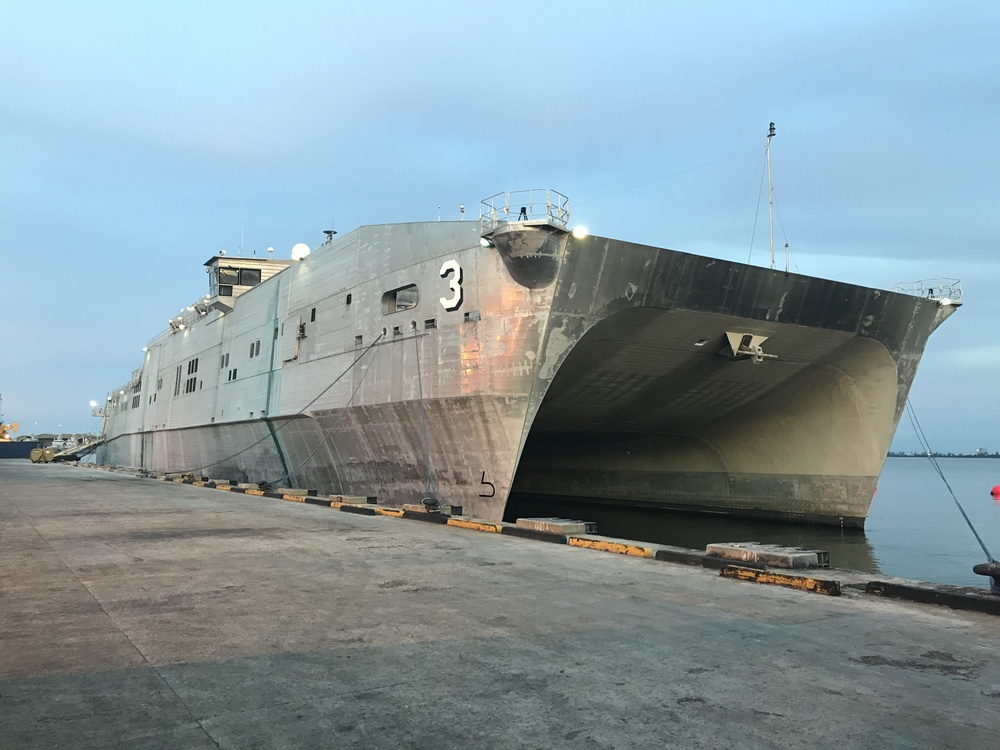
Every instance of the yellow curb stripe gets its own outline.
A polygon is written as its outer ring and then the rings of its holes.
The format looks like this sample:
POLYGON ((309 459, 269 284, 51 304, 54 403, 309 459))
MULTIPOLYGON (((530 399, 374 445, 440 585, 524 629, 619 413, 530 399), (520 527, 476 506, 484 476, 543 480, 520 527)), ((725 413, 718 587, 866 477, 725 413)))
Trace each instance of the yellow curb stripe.
POLYGON ((259 496, 263 496, 264 492, 260 490, 248 489, 246 491, 245 489, 245 494, 250 495, 259 496))
POLYGON ((193 486, 204 487, 206 483, 199 481, 195 481, 191 484, 193 484, 193 486))
POLYGON ((732 566, 728 566, 720 569, 720 576, 733 579, 787 587, 826 595, 839 596, 841 592, 839 581, 835 581, 785 575, 732 566))
POLYGON ((282 498, 286 501, 303 503, 305 499, 304 497, 292 495, 283 495, 282 498))
POLYGON ((568 539, 568 544, 573 546, 644 558, 653 558, 654 554, 652 549, 635 545, 571 536, 568 539))
POLYGON ((488 523, 473 521, 463 519, 449 518, 446 525, 462 528, 493 533, 500 533, 502 526, 499 524, 488 523))
POLYGON ((384 508, 380 508, 376 507, 374 512, 378 515, 396 517, 403 517, 403 511, 399 510, 384 508))
POLYGON ((184 480, 181 478, 175 478, 171 480, 174 483, 179 483, 177 484, 183 483, 184 480))
POLYGON ((231 487, 228 485, 219 485, 215 487, 215 489, 223 491, 230 491, 231 487))

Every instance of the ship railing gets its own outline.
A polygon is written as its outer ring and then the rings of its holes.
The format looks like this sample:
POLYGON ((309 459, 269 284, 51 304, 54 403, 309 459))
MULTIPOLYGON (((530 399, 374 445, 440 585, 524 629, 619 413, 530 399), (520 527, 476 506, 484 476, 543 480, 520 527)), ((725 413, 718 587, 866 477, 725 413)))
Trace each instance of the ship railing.
POLYGON ((963 290, 959 279, 939 278, 934 279, 897 283, 892 290, 898 293, 953 303, 961 303, 963 290))
POLYGON ((494 231, 503 224, 516 223, 531 225, 547 224, 562 229, 567 227, 570 216, 569 198, 556 191, 549 189, 529 189, 499 193, 481 201, 480 220, 482 233, 486 234, 494 231))
POLYGON ((194 323, 206 315, 209 311, 206 296, 185 308, 176 316, 168 320, 168 328, 147 342, 146 348, 149 349, 163 342, 170 336, 186 329, 191 328, 194 323))

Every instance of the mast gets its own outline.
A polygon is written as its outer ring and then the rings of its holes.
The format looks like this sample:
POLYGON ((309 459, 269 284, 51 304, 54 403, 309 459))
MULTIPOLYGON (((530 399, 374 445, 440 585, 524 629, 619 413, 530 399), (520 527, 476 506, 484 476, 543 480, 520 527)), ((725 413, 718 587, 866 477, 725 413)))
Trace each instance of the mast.
POLYGON ((773 209, 773 193, 770 150, 770 145, 771 139, 775 134, 775 122, 770 122, 769 131, 766 142, 766 152, 768 176, 769 196, 769 216, 770 238, 770 267, 773 271, 775 267, 774 240, 773 209))

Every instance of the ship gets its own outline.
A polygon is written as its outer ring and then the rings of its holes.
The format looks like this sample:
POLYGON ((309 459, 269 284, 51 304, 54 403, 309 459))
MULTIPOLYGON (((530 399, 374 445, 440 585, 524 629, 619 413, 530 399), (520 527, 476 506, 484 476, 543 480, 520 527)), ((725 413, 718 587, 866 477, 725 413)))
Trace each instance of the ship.
POLYGON ((180 313, 145 348, 141 364, 104 404, 99 463, 372 498, 384 504, 423 503, 493 522, 502 520, 509 496, 551 498, 863 527, 880 473, 929 335, 962 304, 958 282, 909 290, 883 290, 589 234, 570 225, 570 200, 552 189, 504 192, 482 201, 479 220, 437 221, 363 226, 341 235, 329 229, 319 246, 296 245, 291 260, 218 254, 206 262, 210 292, 180 313))

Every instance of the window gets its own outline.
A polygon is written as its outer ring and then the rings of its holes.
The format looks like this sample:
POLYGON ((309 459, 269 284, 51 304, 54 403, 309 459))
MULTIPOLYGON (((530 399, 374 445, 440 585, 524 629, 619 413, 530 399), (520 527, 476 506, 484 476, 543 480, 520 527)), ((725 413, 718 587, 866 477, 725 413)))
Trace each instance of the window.
POLYGON ((346 297, 346 304, 351 306, 352 302, 352 294, 348 293, 346 297))
MULTIPOLYGON (((235 285, 248 286, 254 286, 261 283, 261 269, 223 267, 218 268, 218 282, 220 286, 220 294, 222 294, 221 289, 221 285, 227 285, 231 287, 235 285)), ((231 296, 231 288, 229 294, 231 296)))
MULTIPOLYGON (((187 363, 187 375, 189 376, 184 383, 184 393, 186 394, 194 391, 197 387, 197 377, 194 377, 198 370, 199 358, 194 358, 187 363)), ((182 376, 182 366, 178 366, 176 370, 175 396, 179 395, 182 376)))
POLYGON ((363 336, 361 335, 356 335, 355 338, 355 346, 356 348, 360 348, 363 344, 363 336))
POLYGON ((218 293, 219 296, 233 296, 233 290, 232 285, 220 285, 218 293))
POLYGON ((133 396, 132 403, 132 407, 133 409, 138 407, 139 405, 141 396, 137 394, 137 395, 133 396))
POLYGON ((437 327, 435 318, 430 319, 426 319, 424 322, 424 329, 433 329, 437 327))
POLYGON ((471 322, 478 322, 481 318, 480 312, 478 310, 464 313, 464 322, 468 323, 471 322))
POLYGON ((383 293, 382 302, 383 314, 390 314, 395 312, 415 308, 419 301, 419 293, 415 283, 383 293))
POLYGON ((250 343, 250 350, 249 354, 250 358, 253 358, 260 355, 260 340, 250 343))
POLYGON ((311 315, 310 322, 315 322, 316 318, 316 308, 312 308, 311 311, 311 315))
POLYGON ((246 286, 253 286, 261 283, 261 269, 240 269, 240 284, 246 286))

